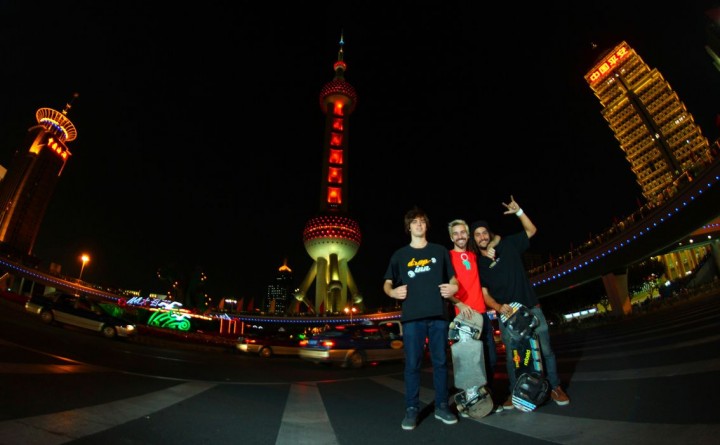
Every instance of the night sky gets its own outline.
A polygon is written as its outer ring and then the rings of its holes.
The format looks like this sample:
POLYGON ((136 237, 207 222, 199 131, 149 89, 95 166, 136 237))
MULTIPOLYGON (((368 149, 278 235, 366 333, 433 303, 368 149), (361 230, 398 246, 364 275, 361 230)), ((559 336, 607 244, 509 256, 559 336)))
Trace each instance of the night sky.
POLYGON ((364 240, 350 267, 369 308, 387 304, 381 280, 392 252, 410 240, 403 230, 403 214, 416 203, 428 212, 431 225, 428 239, 452 247, 445 227, 453 218, 485 219, 501 234, 521 229, 515 217, 502 215, 511 193, 539 228, 530 250, 543 255, 562 254, 636 209, 642 194, 616 140, 600 114, 601 107, 583 78, 601 52, 625 40, 650 66, 658 69, 683 101, 710 141, 719 138, 715 118, 720 111, 720 75, 705 52, 704 11, 719 2, 688 2, 672 10, 652 1, 640 6, 560 3, 494 4, 492 14, 476 2, 441 2, 432 7, 415 2, 302 2, 288 8, 267 2, 202 2, 163 8, 143 2, 0 2, 0 64, 3 79, 0 164, 8 166, 14 151, 22 146, 27 129, 35 124, 35 111, 42 106, 62 110, 75 92, 80 93, 68 115, 78 130, 78 139, 68 144, 72 153, 45 217, 34 251, 37 257, 60 264, 65 275, 78 276, 81 252, 92 256, 82 276, 87 281, 120 288, 165 292, 167 287, 155 276, 159 266, 202 267, 208 276, 207 291, 212 296, 255 297, 257 304, 286 258, 299 285, 312 263, 301 242, 304 225, 319 209, 324 116, 317 101, 322 86, 333 79, 340 34, 345 34, 346 79, 358 93, 358 105, 350 120, 348 167, 350 213, 359 223, 364 240))

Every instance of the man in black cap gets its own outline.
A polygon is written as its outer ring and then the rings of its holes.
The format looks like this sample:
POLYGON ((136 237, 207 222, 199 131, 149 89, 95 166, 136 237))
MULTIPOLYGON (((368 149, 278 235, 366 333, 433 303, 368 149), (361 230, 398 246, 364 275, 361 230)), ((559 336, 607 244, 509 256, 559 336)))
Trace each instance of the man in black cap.
MULTIPOLYGON (((557 362, 551 346, 548 325, 540 306, 538 298, 527 276, 522 257, 529 246, 529 239, 537 233, 537 229, 512 196, 509 204, 503 203, 506 208, 505 215, 513 214, 518 217, 523 227, 523 231, 501 238, 493 250, 488 245, 495 235, 490 230, 487 222, 482 220, 471 223, 471 237, 470 248, 476 252, 478 259, 478 267, 483 287, 483 293, 487 307, 507 316, 512 314, 511 302, 517 302, 526 306, 539 319, 539 324, 535 330, 538 336, 548 380, 552 388, 551 397, 559 406, 569 405, 570 400, 563 390, 557 370, 557 362)), ((501 322, 500 324, 501 334, 508 355, 506 362, 511 395, 516 381, 511 354, 511 337, 501 322)), ((514 409, 510 395, 503 405, 504 409, 514 409)))

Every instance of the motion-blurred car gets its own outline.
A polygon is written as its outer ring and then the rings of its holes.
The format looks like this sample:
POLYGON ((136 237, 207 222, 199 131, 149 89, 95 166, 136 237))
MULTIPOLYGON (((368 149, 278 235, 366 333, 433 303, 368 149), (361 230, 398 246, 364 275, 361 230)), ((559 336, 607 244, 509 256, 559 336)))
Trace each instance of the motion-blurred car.
POLYGON ((129 337, 135 335, 137 331, 135 325, 124 320, 110 315, 103 310, 98 304, 86 297, 67 294, 60 292, 55 292, 42 296, 33 294, 25 305, 25 310, 30 313, 38 315, 42 321, 49 324, 54 323, 88 329, 100 333, 106 338, 129 337))
POLYGON ((311 336, 300 350, 300 358, 316 363, 329 364, 338 364, 343 367, 360 368, 369 363, 404 359, 402 326, 398 320, 380 322, 376 324, 365 323, 361 324, 338 325, 331 327, 322 333, 311 336))
POLYGON ((294 356, 298 356, 301 347, 300 343, 306 337, 302 334, 279 331, 270 333, 250 333, 238 337, 236 347, 240 352, 257 354, 261 357, 268 358, 278 355, 294 356))

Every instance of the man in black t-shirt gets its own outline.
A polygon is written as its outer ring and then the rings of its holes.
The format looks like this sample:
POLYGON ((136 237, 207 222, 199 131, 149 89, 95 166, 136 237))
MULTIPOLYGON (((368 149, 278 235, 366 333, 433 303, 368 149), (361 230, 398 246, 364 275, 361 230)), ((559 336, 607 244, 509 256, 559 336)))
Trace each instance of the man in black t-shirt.
MULTIPOLYGON (((557 369, 557 362, 551 346, 548 325, 540 306, 538 298, 527 276, 522 257, 529 246, 529 240, 538 230, 512 196, 509 204, 502 203, 507 209, 504 214, 513 214, 518 217, 523 227, 523 231, 501 238, 499 243, 492 249, 488 247, 495 234, 490 231, 486 221, 475 221, 471 226, 472 240, 469 247, 477 253, 478 268, 483 286, 483 293, 487 307, 493 309, 499 314, 509 316, 513 313, 509 303, 516 302, 523 304, 538 318, 539 324, 535 329, 538 339, 547 377, 552 389, 551 397, 559 406, 569 405, 569 398, 562 388, 557 369)), ((503 323, 499 323, 502 337, 507 352, 506 362, 511 395, 516 380, 511 353, 511 342, 510 335, 503 323)), ((510 395, 503 405, 504 409, 514 409, 510 395)))
POLYGON ((447 424, 457 424, 457 417, 448 407, 449 394, 447 360, 448 330, 449 325, 446 300, 454 295, 458 289, 455 273, 447 248, 442 245, 428 242, 425 236, 430 225, 427 215, 416 206, 405 214, 405 231, 410 235, 410 244, 396 250, 392 256, 384 277, 383 291, 390 297, 402 301, 402 312, 403 338, 405 358, 404 378, 405 382, 405 416, 401 425, 404 430, 412 430, 416 427, 420 408, 420 371, 425 351, 426 341, 433 367, 433 383, 435 391, 435 418, 447 424))

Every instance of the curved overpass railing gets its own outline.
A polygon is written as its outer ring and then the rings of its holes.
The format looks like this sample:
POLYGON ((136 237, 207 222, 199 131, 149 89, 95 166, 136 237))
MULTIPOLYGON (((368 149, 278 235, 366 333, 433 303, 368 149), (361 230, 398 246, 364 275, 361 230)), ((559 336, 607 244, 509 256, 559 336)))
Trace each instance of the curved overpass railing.
POLYGON ((531 276, 530 280, 540 298, 592 281, 612 272, 622 270, 628 266, 661 252, 681 240, 686 236, 717 217, 720 211, 717 205, 720 201, 720 161, 715 163, 680 190, 662 205, 654 208, 640 220, 628 225, 621 231, 616 233, 602 244, 554 268, 531 276))

